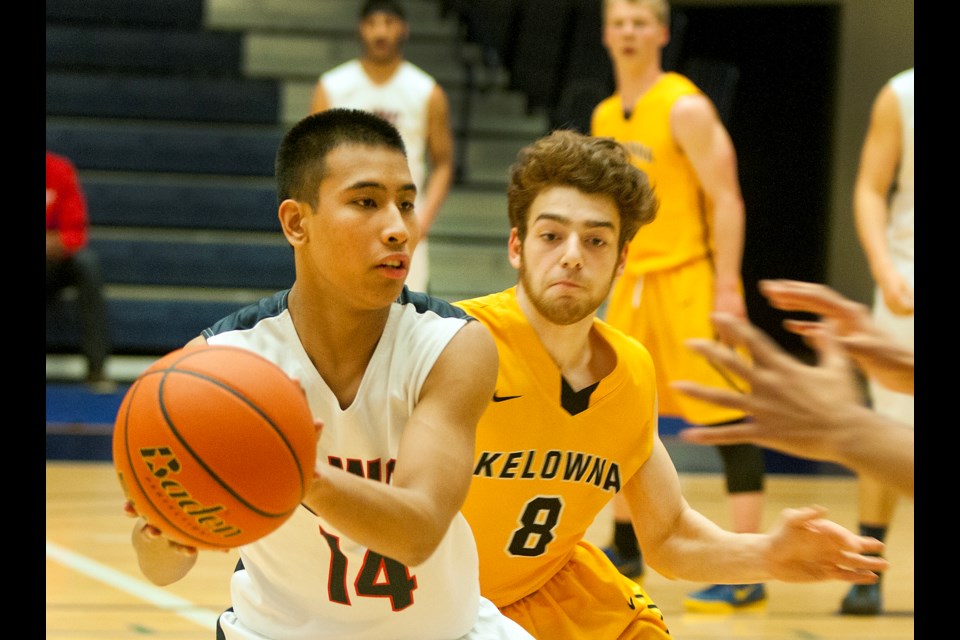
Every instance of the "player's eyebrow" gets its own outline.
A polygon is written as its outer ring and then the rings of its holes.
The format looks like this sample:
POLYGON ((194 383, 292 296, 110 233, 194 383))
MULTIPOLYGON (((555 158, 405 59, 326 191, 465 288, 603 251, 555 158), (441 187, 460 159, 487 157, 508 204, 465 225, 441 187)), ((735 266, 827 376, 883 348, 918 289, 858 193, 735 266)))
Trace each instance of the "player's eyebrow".
MULTIPOLYGON (((534 221, 549 220, 568 225, 572 223, 569 217, 554 213, 546 212, 542 212, 535 217, 534 221)), ((607 220, 586 220, 583 224, 588 227, 593 228, 608 228, 614 231, 614 226, 612 222, 607 220)))

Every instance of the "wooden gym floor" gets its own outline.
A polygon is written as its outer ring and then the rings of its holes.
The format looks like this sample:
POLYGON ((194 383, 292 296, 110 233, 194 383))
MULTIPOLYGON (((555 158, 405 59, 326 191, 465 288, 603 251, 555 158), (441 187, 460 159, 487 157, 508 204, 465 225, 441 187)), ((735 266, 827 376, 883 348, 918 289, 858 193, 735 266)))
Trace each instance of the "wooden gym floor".
MULTIPOLYGON (((228 580, 237 559, 236 552, 204 552, 189 576, 169 587, 156 588, 141 577, 129 540, 132 522, 122 514, 122 497, 110 462, 46 461, 46 639, 51 640, 102 640, 125 639, 176 640, 213 640, 216 616, 229 603, 228 580)), ((673 636, 679 640, 900 640, 914 639, 914 503, 902 498, 887 540, 891 568, 884 578, 885 614, 875 617, 840 616, 836 611, 848 585, 838 582, 806 584, 768 583, 769 603, 764 611, 720 615, 688 614, 682 607, 683 596, 701 584, 667 580, 648 569, 643 585, 663 611, 673 636)), ((766 525, 770 524, 782 508, 815 503, 827 506, 831 518, 850 528, 856 527, 856 491, 854 478, 838 476, 777 475, 767 475, 766 525)), ((728 509, 721 476, 710 472, 681 474, 685 496, 693 506, 722 525, 728 526, 728 509)), ((587 537, 600 545, 610 540, 610 517, 606 512, 595 524, 587 537)))

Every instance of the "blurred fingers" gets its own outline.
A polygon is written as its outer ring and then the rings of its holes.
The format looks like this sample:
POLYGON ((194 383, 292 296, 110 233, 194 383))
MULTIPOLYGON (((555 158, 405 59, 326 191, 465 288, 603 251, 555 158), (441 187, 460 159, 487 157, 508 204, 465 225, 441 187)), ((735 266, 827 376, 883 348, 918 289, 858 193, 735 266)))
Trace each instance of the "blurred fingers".
POLYGON ((709 445, 715 445, 736 444, 754 442, 753 436, 756 432, 756 426, 743 424, 739 425, 719 427, 692 427, 681 430, 678 435, 684 441, 696 444, 709 445))

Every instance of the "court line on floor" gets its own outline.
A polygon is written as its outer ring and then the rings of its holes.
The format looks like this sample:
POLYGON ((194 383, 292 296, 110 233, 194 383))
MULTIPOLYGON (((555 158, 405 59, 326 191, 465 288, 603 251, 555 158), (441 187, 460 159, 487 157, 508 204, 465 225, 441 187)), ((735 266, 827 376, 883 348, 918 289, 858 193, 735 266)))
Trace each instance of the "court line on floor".
POLYGON ((46 545, 46 553, 47 557, 90 578, 109 585, 147 602, 161 609, 168 610, 180 617, 211 630, 215 629, 219 613, 198 606, 187 600, 141 580, 133 578, 87 557, 67 549, 47 540, 46 545))

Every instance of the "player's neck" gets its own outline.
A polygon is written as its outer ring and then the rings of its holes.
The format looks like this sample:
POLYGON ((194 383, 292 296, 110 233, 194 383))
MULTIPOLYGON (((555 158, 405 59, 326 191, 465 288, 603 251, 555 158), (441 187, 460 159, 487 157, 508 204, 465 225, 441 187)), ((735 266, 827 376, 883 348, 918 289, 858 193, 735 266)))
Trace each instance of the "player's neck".
POLYGON ((593 327, 593 314, 573 325, 562 326, 550 324, 543 333, 537 331, 546 349, 558 367, 563 378, 574 392, 579 391, 602 380, 613 370, 616 360, 609 345, 593 327))
POLYGON ((643 95, 662 77, 664 73, 659 64, 651 64, 641 67, 634 67, 627 69, 618 69, 616 76, 617 91, 620 96, 624 110, 631 111, 637 100, 643 95))
POLYGON ((389 308, 359 311, 351 308, 349 302, 339 303, 331 296, 325 296, 322 300, 315 296, 303 296, 295 284, 288 298, 288 309, 304 350, 318 372, 338 399, 342 409, 351 404, 371 358, 383 334, 390 312, 389 308))
POLYGON ((371 81, 377 84, 381 84, 385 83, 391 79, 403 61, 403 57, 399 55, 388 60, 378 60, 367 57, 361 57, 360 62, 364 71, 371 81))
POLYGON ((594 345, 591 335, 594 318, 593 313, 575 322, 568 324, 558 324, 543 316, 529 299, 522 286, 518 284, 517 291, 518 303, 525 317, 537 335, 544 348, 560 370, 561 374, 575 391, 600 380, 592 372, 594 345))

